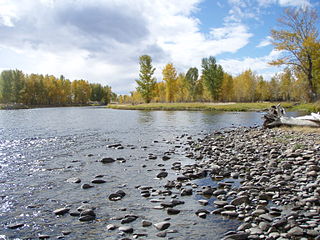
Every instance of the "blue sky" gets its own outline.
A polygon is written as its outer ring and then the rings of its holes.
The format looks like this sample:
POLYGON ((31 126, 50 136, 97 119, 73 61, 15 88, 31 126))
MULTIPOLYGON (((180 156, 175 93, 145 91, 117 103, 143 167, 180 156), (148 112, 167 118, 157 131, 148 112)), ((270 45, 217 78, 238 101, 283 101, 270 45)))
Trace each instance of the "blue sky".
POLYGON ((161 71, 167 63, 173 63, 178 72, 185 72, 191 67, 201 67, 201 59, 205 57, 214 56, 223 67, 225 71, 235 76, 249 68, 268 79, 281 69, 268 66, 268 62, 278 57, 280 53, 273 50, 269 37, 271 29, 277 27, 276 19, 280 17, 286 7, 308 7, 315 8, 319 14, 320 5, 319 0, 158 0, 5 0, 0 1, 0 69, 20 69, 26 73, 52 74, 58 76, 62 74, 71 80, 78 79, 85 79, 92 82, 110 85, 116 93, 124 94, 134 90, 136 86, 134 80, 138 78, 139 70, 138 57, 144 54, 150 55, 156 68, 155 74, 158 81, 162 80, 161 71))

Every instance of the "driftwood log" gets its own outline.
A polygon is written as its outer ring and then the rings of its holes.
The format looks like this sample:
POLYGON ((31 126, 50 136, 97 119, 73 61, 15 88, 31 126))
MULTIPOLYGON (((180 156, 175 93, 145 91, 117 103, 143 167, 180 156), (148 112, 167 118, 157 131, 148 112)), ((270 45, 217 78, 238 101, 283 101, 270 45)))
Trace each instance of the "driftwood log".
POLYGON ((284 108, 280 106, 280 104, 276 105, 278 106, 272 106, 264 116, 264 127, 269 128, 281 126, 292 126, 313 127, 320 127, 320 114, 318 113, 312 113, 309 115, 297 117, 287 117, 284 108))

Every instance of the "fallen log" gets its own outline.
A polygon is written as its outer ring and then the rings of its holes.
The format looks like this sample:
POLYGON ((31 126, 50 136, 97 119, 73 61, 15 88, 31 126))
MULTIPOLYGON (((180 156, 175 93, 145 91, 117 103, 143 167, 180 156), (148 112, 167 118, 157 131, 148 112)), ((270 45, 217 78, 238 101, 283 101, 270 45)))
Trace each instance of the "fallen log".
POLYGON ((284 108, 280 106, 280 104, 276 105, 278 106, 272 106, 264 116, 265 121, 264 122, 264 127, 269 128, 281 126, 291 126, 312 127, 320 127, 320 113, 312 113, 309 115, 297 117, 289 117, 285 116, 285 112, 284 108))

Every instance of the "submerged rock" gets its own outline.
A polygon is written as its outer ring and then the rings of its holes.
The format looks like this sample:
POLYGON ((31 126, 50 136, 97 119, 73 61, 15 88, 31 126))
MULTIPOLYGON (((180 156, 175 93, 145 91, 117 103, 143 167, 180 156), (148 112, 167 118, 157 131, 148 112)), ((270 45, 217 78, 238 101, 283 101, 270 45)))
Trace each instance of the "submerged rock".
POLYGON ((110 157, 108 157, 101 159, 100 163, 101 162, 105 164, 110 163, 112 163, 116 161, 116 160, 110 157))

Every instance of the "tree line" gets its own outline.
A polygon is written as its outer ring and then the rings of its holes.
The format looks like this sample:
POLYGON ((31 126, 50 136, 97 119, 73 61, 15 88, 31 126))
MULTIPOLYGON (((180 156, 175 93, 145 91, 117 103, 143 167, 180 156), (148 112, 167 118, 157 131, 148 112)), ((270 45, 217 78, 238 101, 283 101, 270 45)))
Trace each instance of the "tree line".
POLYGON ((71 81, 67 79, 62 75, 58 78, 52 75, 30 74, 31 75, 25 74, 20 70, 3 70, 0 75, 0 103, 21 103, 27 105, 53 105, 57 106, 62 105, 87 104, 91 101, 101 104, 107 104, 111 101, 115 101, 117 96, 112 92, 111 87, 102 85, 97 83, 90 83, 85 80, 77 80, 71 81))
POLYGON ((140 68, 139 78, 136 82, 138 86, 130 95, 119 96, 120 103, 163 102, 183 102, 206 101, 228 101, 243 102, 266 101, 300 101, 307 102, 319 100, 320 90, 320 47, 319 32, 317 28, 317 13, 312 9, 298 9, 288 8, 282 17, 278 21, 281 29, 273 29, 271 32, 272 42, 275 50, 281 51, 280 57, 268 64, 278 66, 285 66, 284 71, 273 76, 271 80, 267 81, 249 69, 245 71, 237 76, 233 76, 224 71, 221 65, 217 64, 216 59, 212 56, 202 59, 201 66, 201 74, 196 67, 190 67, 186 73, 177 73, 176 69, 172 63, 168 63, 162 70, 163 81, 157 82, 153 76, 155 69, 152 65, 152 58, 147 55, 140 56, 139 60, 140 68))

